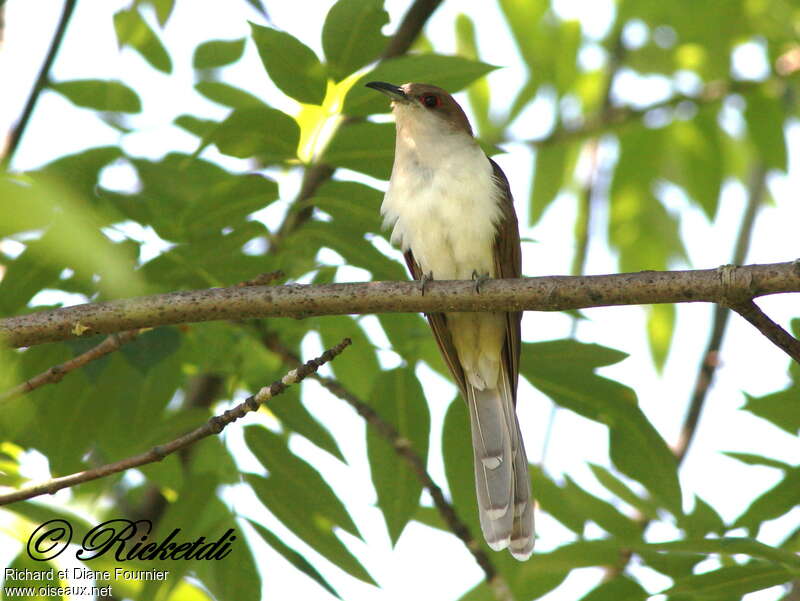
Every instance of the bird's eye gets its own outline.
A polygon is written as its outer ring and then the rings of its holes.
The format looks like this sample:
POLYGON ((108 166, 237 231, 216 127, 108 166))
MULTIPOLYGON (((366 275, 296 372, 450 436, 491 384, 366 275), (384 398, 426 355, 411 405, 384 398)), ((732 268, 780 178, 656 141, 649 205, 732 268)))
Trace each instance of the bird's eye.
POLYGON ((434 108, 440 105, 440 100, 438 96, 431 94, 427 95, 423 95, 420 100, 423 105, 428 108, 434 108))

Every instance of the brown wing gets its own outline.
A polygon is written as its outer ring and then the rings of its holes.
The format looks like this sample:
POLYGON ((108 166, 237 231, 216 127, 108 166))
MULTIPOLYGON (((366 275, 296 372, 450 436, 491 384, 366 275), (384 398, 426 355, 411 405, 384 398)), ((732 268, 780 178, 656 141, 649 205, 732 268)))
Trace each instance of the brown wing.
MULTIPOLYGON (((508 181, 502 170, 493 160, 489 159, 494 169, 494 176, 500 187, 502 194, 501 205, 503 218, 498 224, 498 229, 494 244, 494 257, 496 277, 501 278, 521 278, 521 248, 517 218, 513 204, 513 199, 508 181)), ((506 316, 506 339, 503 354, 503 359, 507 366, 511 379, 512 389, 515 403, 516 399, 521 342, 520 325, 522 312, 508 312, 506 316)))
MULTIPOLYGON (((430 314, 426 313, 425 315, 428 320, 441 353, 458 386, 463 398, 466 399, 465 378, 463 371, 450 335, 445 316, 443 313, 434 313, 430 314)), ((412 276, 415 280, 420 280, 422 276, 422 271, 416 262, 412 253, 409 249, 404 254, 407 265, 412 276)))

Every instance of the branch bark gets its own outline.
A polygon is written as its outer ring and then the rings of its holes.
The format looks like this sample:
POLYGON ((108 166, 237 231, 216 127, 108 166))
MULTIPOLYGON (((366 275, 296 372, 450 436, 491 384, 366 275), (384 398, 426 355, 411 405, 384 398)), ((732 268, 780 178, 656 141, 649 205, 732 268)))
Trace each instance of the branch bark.
POLYGON ((435 281, 427 283, 424 296, 418 282, 379 282, 314 285, 252 286, 186 291, 42 311, 0 320, 0 338, 13 347, 29 346, 87 335, 193 322, 275 317, 303 318, 308 316, 394 312, 555 311, 593 307, 680 302, 714 302, 728 305, 768 294, 800 292, 800 260, 792 262, 690 271, 649 272, 588 276, 555 276, 487 281, 476 295, 472 281, 435 281))

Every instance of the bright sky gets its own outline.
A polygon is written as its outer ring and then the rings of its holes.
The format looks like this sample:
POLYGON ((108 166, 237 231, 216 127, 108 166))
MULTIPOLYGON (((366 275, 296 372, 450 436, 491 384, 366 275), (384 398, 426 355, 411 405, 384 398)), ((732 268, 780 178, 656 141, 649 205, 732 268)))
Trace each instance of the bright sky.
MULTIPOLYGON (((368 543, 341 536, 383 588, 362 585, 323 560, 315 563, 344 598, 355 600, 455 599, 480 581, 481 573, 459 541, 412 522, 393 551, 369 479, 363 423, 350 409, 311 382, 303 385, 308 408, 335 434, 347 459, 346 467, 296 436, 292 448, 318 468, 345 503, 368 543)), ((191 55, 197 44, 211 38, 234 39, 248 35, 247 19, 260 22, 244 1, 179 2, 163 38, 171 53, 175 72, 169 77, 155 71, 131 50, 118 53, 110 17, 128 1, 80 2, 54 72, 55 79, 120 78, 141 92, 145 113, 132 119, 138 131, 122 141, 127 153, 155 158, 170 150, 194 151, 196 139, 169 125, 174 117, 185 112, 223 118, 227 111, 192 92, 191 55)), ((744 402, 742 391, 758 396, 785 386, 787 357, 736 315, 728 328, 722 359, 694 444, 680 476, 688 510, 692 493, 700 495, 730 521, 745 509, 747 500, 776 483, 780 474, 768 468, 745 466, 721 454, 725 450, 752 452, 796 464, 800 451, 798 440, 738 409, 744 402)), ((669 443, 675 442, 707 337, 711 306, 680 304, 672 353, 661 376, 654 371, 646 342, 645 311, 637 307, 593 309, 578 328, 578 339, 624 350, 631 357, 601 372, 635 388, 642 408, 669 443)), ((47 48, 63 3, 55 0, 6 2, 6 30, 0 60, 4 89, 0 97, 0 130, 7 131, 20 112, 47 48)), ((77 109, 56 93, 44 93, 13 166, 21 171, 88 147, 118 143, 118 133, 97 120, 91 111, 77 109)), ((498 104, 518 86, 523 73, 513 44, 494 3, 445 3, 430 22, 427 32, 443 53, 454 50, 452 23, 456 12, 467 10, 476 20, 483 59, 496 65, 512 65, 489 75, 498 104)), ((795 259, 796 250, 785 241, 795 240, 800 208, 792 191, 800 188, 800 127, 790 129, 790 175, 772 175, 768 183, 775 202, 760 213, 747 263, 767 263, 795 259)), ((677 191, 669 196, 670 210, 679 213, 693 268, 711 268, 728 262, 745 201, 741 185, 727 184, 716 223, 712 224, 677 191)), ((594 494, 607 496, 588 470, 587 460, 607 465, 606 428, 565 411, 557 411, 544 466, 553 476, 567 473, 594 494)), ((538 226, 522 235, 538 241, 524 245, 524 270, 527 275, 568 274, 572 257, 573 201, 555 203, 538 226)), ((287 30, 320 53, 319 31, 332 0, 299 0, 268 3, 273 26, 287 30)), ((265 597, 327 599, 327 594, 257 540, 255 553, 265 573, 265 597)), ((552 403, 522 381, 518 411, 531 461, 540 461, 552 403)), ((295 106, 269 83, 251 44, 243 60, 227 72, 227 81, 253 91, 278 108, 291 111, 295 106)), ((429 397, 433 421, 431 473, 442 486, 445 481, 438 445, 442 417, 456 389, 424 367, 419 372, 429 397)), ((526 223, 532 156, 523 144, 508 144, 497 159, 509 177, 522 224, 526 223)), ((554 3, 563 16, 580 19, 591 37, 602 36, 612 17, 610 1, 559 0, 554 3)), ((522 336, 529 341, 568 337, 572 322, 563 315, 527 313, 522 336)), ((614 92, 637 103, 654 101, 670 93, 669 81, 625 75, 614 92)), ((514 139, 525 140, 545 134, 550 123, 549 106, 542 100, 528 109, 513 127, 514 139)), ((598 216, 587 273, 615 273, 615 258, 602 240, 606 214, 598 216)), ((597 569, 575 571, 563 586, 543 599, 554 601, 579 598, 599 581, 597 569)), ((571 539, 569 532, 545 513, 537 513, 538 551, 548 551, 571 539)), ((763 71, 763 51, 749 44, 736 53, 736 72, 753 77, 763 71)), ((797 311, 788 298, 770 297, 758 302, 775 320, 785 324, 797 311)), ((265 512, 259 503, 235 488, 225 498, 241 514, 263 518, 265 512)), ((800 517, 799 509, 787 520, 778 520, 764 527, 761 540, 775 544, 800 517)), ((226 440, 240 453, 245 470, 264 471, 241 445, 240 429, 231 428, 226 440)), ((104 183, 121 189, 132 185, 130 170, 117 166, 104 173, 104 183)), ((635 567, 650 592, 667 586, 670 581, 649 569, 635 567)), ((265 523, 311 557, 316 555, 270 516, 265 523)), ((387 0, 392 32, 409 1, 387 0)), ((770 601, 779 597, 780 588, 749 595, 746 601, 770 601)), ((259 216, 273 224, 287 204, 277 203, 259 216)), ((309 336, 302 350, 308 358, 322 350, 316 337, 309 336)), ((666 527, 651 530, 652 540, 671 540, 677 533, 666 527)), ((150 232, 131 230, 131 234, 153 242, 146 252, 157 253, 158 242, 150 232)), ((297 184, 296 178, 281 183, 282 198, 291 199, 297 184)), ((597 61, 603 54, 591 45, 581 53, 581 61, 597 61)), ((247 169, 247 163, 220 156, 220 161, 230 169, 247 169)), ((380 354, 385 366, 396 365, 397 357, 389 350, 380 354)), ((352 270, 353 280, 363 279, 364 272, 352 270)), ((628 34, 634 38, 643 33, 634 27, 628 34)), ((725 126, 736 127, 735 114, 725 126)))

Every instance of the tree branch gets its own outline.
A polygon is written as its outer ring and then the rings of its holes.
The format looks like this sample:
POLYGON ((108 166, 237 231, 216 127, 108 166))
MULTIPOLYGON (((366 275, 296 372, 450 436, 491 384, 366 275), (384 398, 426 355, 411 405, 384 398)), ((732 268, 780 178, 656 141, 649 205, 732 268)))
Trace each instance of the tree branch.
POLYGON ((429 281, 423 296, 417 281, 233 287, 179 292, 41 311, 0 320, 0 336, 9 346, 22 347, 101 333, 110 333, 140 328, 203 321, 275 317, 302 317, 325 315, 395 312, 555 311, 593 307, 659 303, 702 302, 730 303, 734 299, 740 302, 763 295, 800 291, 800 261, 691 271, 646 272, 589 276, 554 276, 530 278, 488 280, 475 294, 473 281, 429 281))
POLYGON ((774 82, 783 82, 784 77, 775 77, 765 81, 714 81, 709 83, 696 95, 677 94, 663 100, 642 108, 620 107, 609 106, 595 114, 584 119, 574 126, 559 127, 544 137, 531 140, 527 142, 535 147, 544 146, 591 137, 596 137, 612 129, 623 126, 635 120, 639 120, 652 111, 673 107, 685 102, 690 102, 704 105, 720 101, 732 93, 743 93, 774 82))
POLYGON ((59 490, 143 465, 159 461, 171 454, 213 434, 219 434, 228 425, 252 411, 257 411, 260 406, 284 391, 290 384, 295 384, 316 371, 322 365, 330 361, 344 350, 352 342, 347 337, 336 346, 324 352, 320 357, 311 360, 286 374, 283 378, 262 389, 231 410, 225 411, 222 415, 212 417, 204 425, 165 444, 156 446, 144 453, 118 461, 80 472, 56 478, 9 493, 0 494, 0 506, 46 494, 53 494, 59 490))
POLYGON ((770 318, 751 300, 745 302, 731 305, 729 308, 735 311, 759 330, 771 341, 785 352, 798 363, 800 363, 800 342, 779 325, 770 318))
MULTIPOLYGON (((448 527, 464 544, 484 573, 486 582, 490 585, 498 599, 507 599, 510 593, 508 586, 497 572, 489 557, 479 545, 466 524, 461 521, 452 505, 447 501, 441 489, 430 476, 420 455, 412 448, 407 439, 403 438, 392 424, 384 420, 374 409, 351 392, 337 380, 325 377, 316 373, 311 376, 330 392, 347 403, 381 436, 388 441, 398 455, 406 461, 423 486, 429 493, 437 510, 448 527)), ((280 356, 287 365, 292 366, 300 365, 300 360, 291 350, 284 346, 273 333, 262 333, 262 339, 266 347, 280 356)))
POLYGON ((77 3, 77 0, 65 0, 61 16, 49 49, 27 101, 19 121, 9 134, 6 148, 0 161, 0 168, 7 170, 16 151, 37 103, 39 96, 48 83, 50 71, 60 48, 69 21, 77 3))
POLYGON ((430 17, 442 2, 442 0, 416 0, 406 13, 397 30, 390 40, 381 57, 383 60, 396 57, 406 53, 427 22, 430 17))
POLYGON ((139 335, 140 331, 137 329, 110 335, 101 343, 81 354, 69 360, 54 366, 7 391, 0 394, 0 404, 23 395, 46 384, 59 382, 66 374, 117 350, 124 344, 134 339, 139 335))

